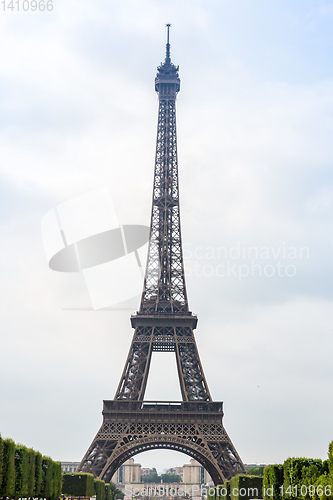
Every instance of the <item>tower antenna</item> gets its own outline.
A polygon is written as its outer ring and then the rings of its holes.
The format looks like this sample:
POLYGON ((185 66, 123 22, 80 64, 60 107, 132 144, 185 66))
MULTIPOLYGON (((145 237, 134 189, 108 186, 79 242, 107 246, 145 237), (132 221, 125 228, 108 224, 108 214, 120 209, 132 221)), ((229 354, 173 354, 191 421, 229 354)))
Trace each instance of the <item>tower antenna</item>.
POLYGON ((169 33, 171 25, 169 22, 167 25, 166 23, 167 31, 167 35, 166 52, 166 57, 165 62, 171 62, 170 51, 169 33))

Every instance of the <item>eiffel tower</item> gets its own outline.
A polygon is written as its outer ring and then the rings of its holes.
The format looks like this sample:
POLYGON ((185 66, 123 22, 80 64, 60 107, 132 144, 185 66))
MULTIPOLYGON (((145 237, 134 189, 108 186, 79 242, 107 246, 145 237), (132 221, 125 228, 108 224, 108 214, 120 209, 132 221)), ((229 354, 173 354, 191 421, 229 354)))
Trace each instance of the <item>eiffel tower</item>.
POLYGON ((90 473, 108 482, 116 471, 127 459, 141 452, 154 449, 170 449, 182 452, 196 459, 209 473, 215 484, 220 484, 238 473, 245 472, 244 466, 223 425, 223 403, 212 401, 199 356, 193 331, 197 325, 197 317, 189 310, 185 282, 181 237, 178 180, 176 122, 176 97, 180 89, 179 68, 171 62, 168 23, 165 61, 158 67, 155 82, 155 89, 159 97, 159 108, 152 208, 148 257, 140 310, 130 318, 134 334, 127 359, 114 400, 103 402, 103 423, 77 470, 90 473), (144 401, 151 358, 153 351, 175 352, 182 398, 182 402, 144 401))

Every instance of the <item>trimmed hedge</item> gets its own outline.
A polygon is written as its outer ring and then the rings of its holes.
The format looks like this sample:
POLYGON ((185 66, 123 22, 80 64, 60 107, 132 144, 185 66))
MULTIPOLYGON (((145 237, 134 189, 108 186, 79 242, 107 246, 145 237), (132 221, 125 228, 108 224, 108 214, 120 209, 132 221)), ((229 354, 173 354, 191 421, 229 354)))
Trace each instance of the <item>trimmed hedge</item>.
POLYGON ((33 497, 38 497, 42 496, 42 488, 43 474, 42 467, 43 457, 41 453, 39 452, 35 452, 35 483, 33 497))
POLYGON ((113 483, 109 484, 99 479, 95 479, 93 475, 89 473, 67 473, 63 475, 62 494, 66 496, 79 497, 91 497, 96 495, 96 500, 113 500, 115 497, 114 492, 120 492, 113 483))
POLYGON ((105 490, 105 482, 99 479, 95 479, 94 482, 95 492, 96 496, 96 500, 105 500, 106 491, 105 490))
POLYGON ((69 473, 63 474, 62 493, 66 496, 72 496, 91 497, 95 494, 94 481, 94 476, 89 473, 69 473))
POLYGON ((216 500, 230 500, 231 496, 230 491, 230 480, 228 480, 222 485, 216 487, 216 491, 217 495, 216 500))
POLYGON ((328 453, 328 465, 329 473, 332 477, 333 475, 333 441, 329 444, 328 453))
POLYGON ((310 500, 312 497, 309 490, 309 486, 313 486, 319 477, 323 474, 325 466, 321 459, 292 458, 288 458, 284 463, 284 472, 283 493, 282 498, 285 500, 302 497, 303 500, 310 500))
POLYGON ((61 496, 62 486, 63 475, 62 474, 61 463, 59 462, 53 462, 53 476, 52 480, 53 484, 52 493, 53 498, 58 498, 61 496))
POLYGON ((15 451, 15 496, 18 496, 22 498, 26 498, 30 496, 30 493, 34 491, 35 485, 35 454, 33 450, 21 445, 17 445, 15 451))
POLYGON ((52 460, 48 457, 43 457, 42 464, 42 477, 41 494, 43 498, 52 498, 53 496, 53 487, 52 483, 53 475, 53 469, 52 460))
POLYGON ((257 498, 262 499, 262 487, 263 481, 262 477, 239 474, 224 483, 224 484, 209 488, 207 494, 207 500, 248 500, 257 498))
POLYGON ((113 496, 110 485, 111 484, 107 483, 105 485, 105 500, 113 500, 113 496))
POLYGON ((333 500, 333 442, 330 442, 328 450, 328 460, 297 458, 288 458, 283 465, 274 465, 266 467, 264 471, 263 482, 263 496, 265 500, 289 500, 293 499, 304 500, 333 500))
POLYGON ((277 465, 271 465, 264 468, 263 479, 263 496, 264 500, 272 500, 274 495, 274 500, 282 500, 281 493, 281 486, 283 485, 284 477, 284 469, 282 463, 277 465))
POLYGON ((222 496, 221 498, 228 500, 230 500, 230 480, 228 480, 223 484, 225 485, 223 485, 227 492, 226 496, 222 496))
POLYGON ((0 433, 0 487, 1 489, 2 480, 3 462, 3 441, 0 433))
POLYGON ((256 498, 261 499, 262 497, 262 489, 263 479, 258 476, 251 476, 243 474, 239 474, 230 479, 230 500, 248 500, 256 498))
POLYGON ((221 488, 221 486, 215 486, 217 487, 210 486, 212 487, 208 488, 207 495, 207 500, 217 500, 217 488, 221 488))
POLYGON ((61 494, 62 473, 60 462, 55 462, 47 457, 43 457, 40 453, 21 445, 16 445, 11 439, 3 440, 0 435, 0 497, 10 497, 25 498, 34 497, 45 498, 49 500, 59 498, 61 494))
POLYGON ((15 495, 15 442, 9 439, 5 439, 7 440, 3 440, 3 459, 2 476, 2 480, 0 488, 0 496, 5 497, 11 497, 15 495))

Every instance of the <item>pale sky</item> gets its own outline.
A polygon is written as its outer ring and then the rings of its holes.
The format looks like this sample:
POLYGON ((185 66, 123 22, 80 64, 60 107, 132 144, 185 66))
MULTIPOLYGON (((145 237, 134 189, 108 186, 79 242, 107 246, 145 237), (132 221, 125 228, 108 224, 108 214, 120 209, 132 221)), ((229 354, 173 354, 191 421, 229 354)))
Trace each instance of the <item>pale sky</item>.
MULTIPOLYGON (((278 463, 293 455, 326 459, 328 443, 333 439, 333 307, 332 223, 333 213, 333 2, 321 0, 136 0, 53 0, 53 12, 0 11, 1 64, 0 165, 1 296, 0 433, 58 460, 80 461, 101 425, 102 400, 114 398, 133 334, 129 321, 130 311, 83 311, 92 306, 81 274, 51 271, 44 252, 40 221, 46 213, 62 203, 98 189, 108 188, 121 224, 149 225, 154 163, 158 100, 154 90, 154 77, 165 52, 165 23, 171 22, 171 57, 180 68, 181 88, 177 102, 177 118, 182 230, 190 307, 199 319, 196 335, 201 360, 213 399, 224 403, 226 429, 244 463, 278 463)), ((153 359, 146 399, 179 400, 174 360, 169 355, 156 355, 153 359)), ((135 457, 144 466, 163 468, 183 464, 188 458, 162 450, 135 457)))

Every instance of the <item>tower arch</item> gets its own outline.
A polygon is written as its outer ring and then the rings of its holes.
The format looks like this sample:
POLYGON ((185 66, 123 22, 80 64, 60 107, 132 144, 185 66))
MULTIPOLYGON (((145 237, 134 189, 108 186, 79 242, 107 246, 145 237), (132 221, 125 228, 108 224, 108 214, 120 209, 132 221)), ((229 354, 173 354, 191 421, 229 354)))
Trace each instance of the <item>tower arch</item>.
POLYGON ((106 482, 110 482, 116 470, 124 464, 128 459, 133 457, 140 453, 153 450, 166 449, 180 452, 185 454, 198 461, 208 472, 216 484, 221 484, 221 479, 218 466, 210 462, 200 449, 193 447, 190 442, 184 443, 181 439, 177 438, 172 441, 164 440, 160 440, 148 442, 143 439, 136 440, 127 450, 123 450, 123 452, 116 460, 112 462, 109 460, 105 465, 99 477, 106 482))

